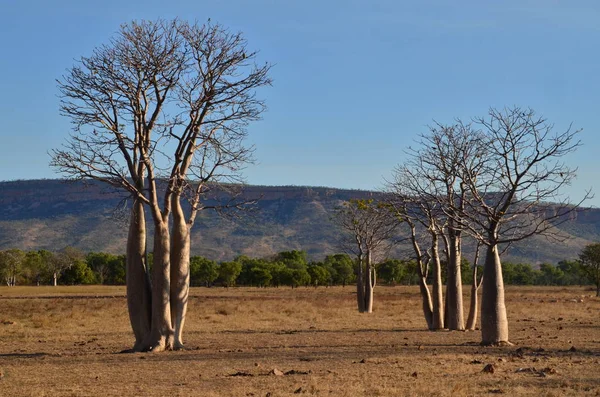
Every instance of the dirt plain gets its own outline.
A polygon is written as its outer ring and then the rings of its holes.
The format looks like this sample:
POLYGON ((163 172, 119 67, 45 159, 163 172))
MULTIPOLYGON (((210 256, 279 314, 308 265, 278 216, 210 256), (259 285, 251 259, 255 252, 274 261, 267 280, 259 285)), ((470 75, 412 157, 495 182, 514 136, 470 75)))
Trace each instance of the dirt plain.
POLYGON ((185 333, 186 350, 176 352, 119 354, 133 343, 128 321, 124 287, 0 287, 0 396, 303 396, 476 396, 492 394, 546 396, 581 395, 600 395, 600 299, 587 287, 509 287, 506 294, 512 347, 481 347, 479 332, 430 332, 425 329, 417 287, 377 287, 375 293, 375 312, 371 314, 356 313, 354 288, 192 288, 185 333))

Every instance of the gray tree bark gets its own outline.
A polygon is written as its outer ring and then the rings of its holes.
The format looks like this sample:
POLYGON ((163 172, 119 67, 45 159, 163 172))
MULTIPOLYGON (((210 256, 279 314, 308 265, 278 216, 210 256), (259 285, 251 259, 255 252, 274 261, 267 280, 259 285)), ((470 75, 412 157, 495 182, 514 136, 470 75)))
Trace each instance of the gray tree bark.
POLYGON ((190 226, 186 221, 179 197, 172 198, 172 206, 173 222, 171 240, 171 263, 170 274, 171 280, 170 299, 172 324, 174 328, 174 344, 173 348, 177 350, 184 348, 182 336, 182 332, 185 321, 189 294, 190 272, 190 249, 191 245, 190 236, 190 226))
POLYGON ((477 321, 478 309, 478 292, 483 280, 484 279, 478 280, 478 273, 477 269, 479 256, 480 243, 478 242, 473 263, 472 278, 471 290, 470 303, 469 313, 467 322, 466 329, 471 331, 475 330, 477 321))
POLYGON ((504 288, 501 265, 497 244, 492 244, 487 247, 486 259, 484 268, 482 288, 481 317, 482 345, 505 345, 510 344, 508 337, 509 336, 507 316, 504 297, 504 288))
POLYGON ((426 281, 425 277, 419 276, 419 286, 422 299, 422 306, 424 315, 427 325, 428 329, 433 330, 433 305, 431 295, 428 287, 426 281))
POLYGON ((466 328, 467 330, 471 331, 475 330, 476 326, 477 319, 478 305, 478 294, 479 286, 477 280, 477 269, 475 265, 473 272, 473 277, 474 279, 471 288, 470 305, 467 323, 466 328))
POLYGON ((146 259, 146 227, 144 207, 142 201, 136 200, 131 211, 126 253, 126 278, 127 300, 130 321, 135 337, 135 343, 133 347, 133 351, 141 351, 145 340, 149 337, 151 320, 151 288, 146 259))
POLYGON ((431 248, 433 264, 433 284, 432 288, 433 298, 433 312, 432 329, 437 330, 444 328, 444 304, 442 286, 441 264, 439 254, 438 237, 436 232, 432 232, 432 248, 431 248))
POLYGON ((145 344, 145 350, 156 352, 167 350, 173 348, 173 330, 171 320, 170 297, 170 235, 168 225, 168 220, 158 219, 154 218, 155 227, 154 234, 154 257, 152 269, 152 310, 151 329, 148 341, 145 344))
POLYGON ((449 258, 447 270, 447 290, 446 288, 447 319, 446 328, 453 330, 464 330, 464 315, 462 289, 461 264, 461 240, 460 231, 453 230, 449 230, 449 258))

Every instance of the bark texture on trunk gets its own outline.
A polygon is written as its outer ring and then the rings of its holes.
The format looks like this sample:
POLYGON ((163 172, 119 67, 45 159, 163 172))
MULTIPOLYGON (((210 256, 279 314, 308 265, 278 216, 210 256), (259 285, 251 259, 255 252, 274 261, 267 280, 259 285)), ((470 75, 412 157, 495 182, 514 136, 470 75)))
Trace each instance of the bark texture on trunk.
POLYGON ((479 245, 477 248, 475 259, 473 264, 472 279, 471 289, 470 306, 466 329, 471 331, 475 330, 477 321, 479 301, 478 303, 478 295, 479 289, 483 280, 479 281, 478 278, 477 266, 479 254, 479 245))
POLYGON ((168 227, 168 222, 160 219, 155 219, 154 244, 154 259, 152 269, 152 314, 150 335, 147 343, 145 343, 145 350, 157 352, 167 350, 173 348, 173 330, 171 321, 170 298, 170 235, 168 227))
POLYGON ((484 268, 482 288, 481 317, 482 345, 488 345, 509 344, 509 338, 508 325, 504 294, 504 287, 502 273, 501 262, 499 256, 497 244, 493 244, 487 247, 486 258, 484 268))
POLYGON ((433 312, 432 329, 437 330, 444 328, 444 304, 442 286, 441 264, 439 255, 438 238, 435 232, 432 236, 432 250, 433 272, 433 284, 432 288, 433 298, 433 312))
POLYGON ((451 231, 449 238, 449 258, 447 270, 447 287, 446 291, 447 317, 446 328, 453 330, 464 330, 464 315, 462 289, 461 264, 461 238, 457 231, 451 231))
POLYGON ((170 275, 171 279, 170 298, 172 324, 174 328, 174 349, 180 349, 184 348, 182 334, 187 308, 189 292, 190 274, 190 228, 185 219, 184 213, 179 198, 175 197, 172 202, 173 225, 171 239, 171 262, 170 275))
POLYGON ((466 328, 467 330, 471 331, 475 330, 476 326, 477 319, 478 303, 478 287, 475 281, 471 287, 470 305, 467 323, 466 328))
POLYGON ((135 338, 134 351, 138 351, 142 350, 144 341, 149 337, 151 320, 151 289, 146 260, 146 229, 145 214, 143 204, 139 201, 135 201, 131 211, 129 229, 126 252, 126 280, 127 302, 130 321, 135 338))
POLYGON ((419 279, 419 286, 422 299, 422 306, 424 315, 427 325, 428 329, 433 329, 433 305, 431 295, 428 286, 426 282, 426 278, 421 276, 419 279))

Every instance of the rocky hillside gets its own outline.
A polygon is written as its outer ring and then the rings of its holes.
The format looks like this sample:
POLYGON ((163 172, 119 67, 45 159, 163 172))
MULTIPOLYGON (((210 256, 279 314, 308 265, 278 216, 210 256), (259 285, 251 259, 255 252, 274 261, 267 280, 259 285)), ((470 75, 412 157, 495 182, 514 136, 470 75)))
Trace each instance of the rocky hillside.
MULTIPOLYGON (((342 201, 352 198, 376 197, 379 193, 355 190, 344 190, 320 187, 305 187, 285 186, 281 187, 248 186, 243 193, 246 198, 260 198, 255 211, 244 217, 223 217, 207 210, 198 217, 193 233, 193 253, 217 260, 227 260, 241 254, 256 257, 265 256, 286 250, 305 250, 311 258, 319 260, 328 254, 339 252, 338 243, 339 233, 330 220, 332 212, 342 201)), ((126 226, 122 210, 127 204, 122 193, 116 192, 96 183, 87 185, 57 180, 29 180, 27 181, 0 182, 0 249, 17 248, 26 250, 39 249, 57 250, 69 245, 85 251, 104 251, 114 253, 124 253, 126 226)), ((562 244, 537 237, 511 247, 505 256, 508 260, 534 263, 547 262, 554 263, 566 258, 575 258, 584 245, 600 240, 600 210, 590 209, 579 214, 560 228, 572 237, 562 244)), ((411 254, 407 247, 401 246, 389 255, 402 258, 411 254)), ((471 257, 467 243, 466 250, 467 259, 471 257)))

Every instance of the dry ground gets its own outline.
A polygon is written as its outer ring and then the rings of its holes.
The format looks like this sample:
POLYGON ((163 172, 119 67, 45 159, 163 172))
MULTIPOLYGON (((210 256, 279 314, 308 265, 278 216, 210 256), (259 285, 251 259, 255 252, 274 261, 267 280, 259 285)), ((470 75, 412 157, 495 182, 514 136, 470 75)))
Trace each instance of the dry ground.
POLYGON ((490 394, 549 396, 600 394, 600 299, 590 296, 593 292, 585 288, 509 288, 506 294, 513 347, 479 347, 480 332, 427 332, 424 328, 417 287, 377 287, 375 293, 375 313, 369 315, 356 313, 354 291, 351 287, 290 289, 212 288, 193 288, 185 334, 188 351, 123 355, 118 352, 132 345, 123 287, 1 287, 0 294, 0 396, 7 396, 135 396, 271 396, 306 395, 329 396, 475 396, 490 394), (494 373, 482 372, 487 363, 493 365, 494 373))

